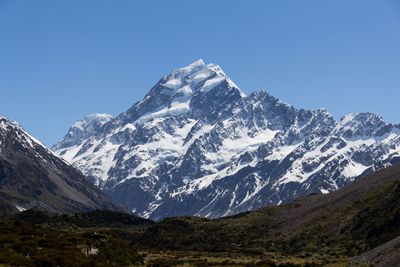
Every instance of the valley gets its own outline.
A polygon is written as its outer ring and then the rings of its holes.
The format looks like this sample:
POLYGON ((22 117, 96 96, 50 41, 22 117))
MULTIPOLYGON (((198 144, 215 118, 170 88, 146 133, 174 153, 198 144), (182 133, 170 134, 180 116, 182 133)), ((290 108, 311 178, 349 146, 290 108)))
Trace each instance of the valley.
MULTIPOLYGON (((397 261, 397 253, 390 254, 398 243, 391 241, 399 236, 400 166, 393 166, 357 181, 345 188, 326 195, 314 194, 284 205, 264 208, 258 210, 220 219, 210 219, 191 217, 182 217, 168 218, 158 222, 139 218, 128 214, 102 211, 97 211, 72 215, 57 215, 40 211, 27 211, 13 215, 3 220, 1 226, 19 224, 40 233, 48 231, 61 236, 67 233, 75 233, 89 238, 85 244, 95 246, 97 240, 106 240, 110 237, 138 253, 145 264, 149 266, 320 266, 346 266, 351 263, 362 266, 373 264, 380 266, 385 262, 390 265, 397 261), (385 243, 388 254, 364 263, 358 255, 372 250, 385 243)), ((27 229, 12 233, 13 242, 23 242, 27 229)), ((38 252, 36 246, 32 244, 32 255, 38 252)), ((89 257, 88 261, 95 261, 97 257, 89 257)), ((30 236, 34 231, 28 230, 30 236)), ((22 252, 13 251, 17 255, 22 252)))

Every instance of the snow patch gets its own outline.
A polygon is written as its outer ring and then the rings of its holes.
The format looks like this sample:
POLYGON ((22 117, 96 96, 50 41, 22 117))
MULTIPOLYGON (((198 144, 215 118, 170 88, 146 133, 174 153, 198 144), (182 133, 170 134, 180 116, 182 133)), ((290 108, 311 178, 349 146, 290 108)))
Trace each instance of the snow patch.
POLYGON ((15 206, 19 212, 22 212, 27 210, 27 209, 21 206, 17 205, 15 205, 15 206))

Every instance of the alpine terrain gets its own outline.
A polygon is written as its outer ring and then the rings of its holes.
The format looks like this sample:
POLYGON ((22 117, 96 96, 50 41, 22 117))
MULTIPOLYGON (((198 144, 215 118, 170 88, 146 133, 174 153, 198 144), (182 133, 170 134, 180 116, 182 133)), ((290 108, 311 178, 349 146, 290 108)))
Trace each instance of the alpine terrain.
POLYGON ((48 149, 25 131, 17 123, 0 116, 0 214, 7 214, 33 208, 59 213, 64 212, 68 213, 100 209, 113 210, 117 211, 122 209, 113 203, 106 195, 88 181, 82 173, 55 155, 48 149))
POLYGON ((356 113, 345 116, 337 122, 325 109, 311 110, 298 109, 262 91, 247 95, 215 64, 206 64, 200 59, 184 68, 176 69, 158 81, 146 96, 123 113, 115 117, 102 114, 91 115, 75 123, 64 138, 53 147, 54 152, 78 168, 115 201, 127 206, 134 212, 144 217, 155 219, 180 215, 193 215, 214 218, 256 209, 268 205, 280 204, 311 193, 327 193, 336 190, 365 175, 400 161, 400 125, 387 124, 379 115, 368 113, 356 113))

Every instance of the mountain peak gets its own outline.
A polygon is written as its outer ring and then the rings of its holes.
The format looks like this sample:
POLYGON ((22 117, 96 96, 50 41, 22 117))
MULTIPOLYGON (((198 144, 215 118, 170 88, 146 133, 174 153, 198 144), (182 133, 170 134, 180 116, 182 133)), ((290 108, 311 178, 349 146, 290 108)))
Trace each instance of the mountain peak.
POLYGON ((9 119, 5 117, 0 115, 0 128, 2 128, 4 130, 8 130, 8 128, 13 129, 17 128, 23 131, 24 131, 20 124, 17 122, 9 119))
POLYGON ((66 136, 58 143, 51 148, 55 149, 59 149, 64 147, 73 145, 77 144, 84 139, 90 137, 88 136, 95 135, 101 129, 103 125, 110 121, 114 117, 108 114, 96 113, 96 114, 87 115, 83 119, 76 121, 73 125, 69 130, 66 136))
POLYGON ((181 115, 191 113, 194 101, 198 104, 205 102, 209 104, 215 101, 214 106, 221 106, 220 102, 229 96, 235 98, 242 98, 246 96, 235 83, 229 79, 229 78, 218 65, 205 63, 200 59, 184 67, 175 69, 158 81, 142 100, 136 103, 126 112, 119 115, 117 119, 122 121, 141 124, 153 119, 158 118, 181 115), (215 97, 219 97, 221 101, 217 104, 215 97))
POLYGON ((89 125, 92 124, 101 124, 101 125, 107 122, 111 119, 113 118, 113 116, 109 114, 99 113, 94 113, 96 114, 91 114, 84 117, 84 119, 77 121, 74 123, 73 127, 75 127, 83 130, 84 129, 89 125))
POLYGON ((200 59, 186 66, 174 69, 170 74, 164 77, 164 79, 168 79, 173 78, 175 79, 184 78, 193 74, 199 72, 206 70, 208 67, 202 59, 200 59))
POLYGON ((163 78, 161 85, 168 89, 172 89, 172 92, 168 92, 168 94, 173 93, 174 90, 177 90, 185 95, 189 93, 193 93, 196 91, 207 92, 211 90, 222 83, 225 82, 228 87, 238 89, 244 97, 244 95, 240 89, 224 72, 221 67, 212 63, 206 64, 201 58, 185 67, 175 69, 168 75, 163 78))
POLYGON ((205 61, 204 63, 203 59, 199 59, 195 61, 187 66, 188 67, 204 66, 205 65, 205 61))

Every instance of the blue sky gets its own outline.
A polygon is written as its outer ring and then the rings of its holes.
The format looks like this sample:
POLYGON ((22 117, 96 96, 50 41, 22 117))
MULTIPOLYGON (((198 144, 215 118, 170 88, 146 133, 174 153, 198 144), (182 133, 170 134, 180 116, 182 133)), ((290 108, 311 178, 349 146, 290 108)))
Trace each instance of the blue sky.
POLYGON ((325 107, 337 118, 352 112, 369 111, 379 113, 389 122, 400 122, 400 1, 393 0, 295 0, 257 1, 205 0, 199 1, 169 0, 123 1, 80 0, 58 1, 48 0, 24 1, 0 0, 0 114, 18 121, 30 132, 45 143, 51 145, 63 136, 74 121, 90 113, 109 113, 115 115, 124 111, 143 96, 160 78, 174 68, 186 65, 200 58, 217 64, 247 93, 265 88, 273 95, 297 107, 310 108, 325 107))

